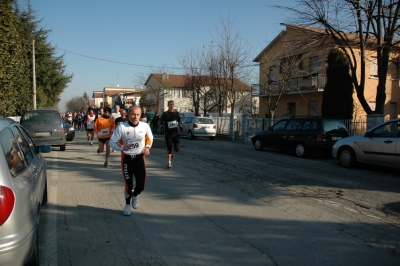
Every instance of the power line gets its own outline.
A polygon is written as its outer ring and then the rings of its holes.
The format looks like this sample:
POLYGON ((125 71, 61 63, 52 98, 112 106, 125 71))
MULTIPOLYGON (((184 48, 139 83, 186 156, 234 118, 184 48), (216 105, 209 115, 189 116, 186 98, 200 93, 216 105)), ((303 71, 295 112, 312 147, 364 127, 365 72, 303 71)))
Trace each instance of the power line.
MULTIPOLYGON (((58 50, 68 53, 84 57, 96 60, 108 62, 118 64, 134 66, 152 68, 163 68, 181 70, 185 70, 185 68, 179 67, 168 67, 162 66, 164 67, 157 66, 145 65, 129 63, 122 62, 111 60, 100 58, 95 57, 81 54, 73 52, 59 48, 55 48, 58 50)), ((249 65, 244 65, 238 67, 246 67, 259 66, 259 64, 247 64, 249 65)))
MULTIPOLYGON (((57 49, 64 52, 80 56, 84 57, 101 61, 109 62, 118 64, 136 66, 143 67, 156 68, 160 68, 162 67, 158 67, 154 66, 137 64, 121 62, 117 61, 100 58, 95 57, 81 54, 65 50, 60 48, 55 48, 57 49)), ((184 68, 172 67, 164 67, 162 68, 177 69, 182 69, 184 68)))

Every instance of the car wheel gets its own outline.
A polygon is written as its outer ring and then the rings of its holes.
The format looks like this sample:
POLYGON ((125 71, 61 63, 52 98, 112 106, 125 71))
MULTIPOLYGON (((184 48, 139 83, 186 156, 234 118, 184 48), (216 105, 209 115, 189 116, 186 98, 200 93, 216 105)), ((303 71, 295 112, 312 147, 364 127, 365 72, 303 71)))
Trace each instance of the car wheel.
POLYGON ((193 140, 194 138, 193 133, 190 131, 188 131, 188 138, 189 140, 193 140))
POLYGON ((213 137, 209 137, 210 140, 215 140, 215 136, 213 137))
MULTIPOLYGON (((36 229, 34 235, 35 237, 33 250, 32 255, 30 259, 26 265, 29 266, 38 266, 40 265, 39 246, 39 219, 38 217, 37 220, 36 229)), ((39 213, 38 212, 38 216, 39 218, 39 213)))
POLYGON ((264 145, 262 143, 260 139, 256 139, 254 143, 254 146, 255 150, 260 151, 262 151, 264 149, 264 145))
POLYGON ((306 153, 306 148, 304 144, 305 143, 298 143, 295 148, 295 152, 298 158, 299 157, 305 157, 306 153))
POLYGON ((47 183, 47 179, 46 177, 45 184, 44 192, 41 204, 44 205, 46 204, 48 200, 48 196, 47 183))
POLYGON ((66 147, 65 143, 64 145, 60 145, 60 151, 65 151, 66 147))
POLYGON ((340 149, 338 158, 341 166, 347 168, 353 168, 356 164, 356 156, 353 150, 354 149, 352 149, 348 147, 343 147, 345 148, 340 149))

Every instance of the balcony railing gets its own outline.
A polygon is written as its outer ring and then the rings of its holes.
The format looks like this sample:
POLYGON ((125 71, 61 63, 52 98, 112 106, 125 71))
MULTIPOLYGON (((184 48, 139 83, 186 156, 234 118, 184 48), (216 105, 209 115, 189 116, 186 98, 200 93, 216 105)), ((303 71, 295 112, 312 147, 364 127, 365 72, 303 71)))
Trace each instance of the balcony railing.
MULTIPOLYGON (((326 84, 326 75, 316 74, 316 75, 300 77, 292 78, 289 83, 286 94, 291 94, 302 93, 323 91, 326 84)), ((278 81, 272 82, 272 83, 270 88, 266 88, 259 84, 251 84, 252 90, 252 96, 278 95, 280 90, 282 87, 282 83, 278 81)))

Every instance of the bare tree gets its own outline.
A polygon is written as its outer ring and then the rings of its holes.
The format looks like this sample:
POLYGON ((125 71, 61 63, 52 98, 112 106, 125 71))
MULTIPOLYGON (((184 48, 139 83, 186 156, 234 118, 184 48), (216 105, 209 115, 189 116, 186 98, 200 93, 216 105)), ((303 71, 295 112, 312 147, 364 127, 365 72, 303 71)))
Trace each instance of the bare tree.
POLYGON ((204 45, 202 49, 192 49, 188 54, 181 56, 181 66, 185 69, 186 73, 186 87, 189 91, 189 96, 191 100, 195 115, 197 116, 200 115, 200 110, 203 111, 203 115, 205 115, 209 109, 207 95, 209 94, 208 77, 206 77, 207 71, 207 56, 204 51, 204 45))
MULTIPOLYGON (((243 88, 238 88, 236 80, 240 80, 249 75, 245 70, 244 66, 249 60, 249 52, 240 34, 236 33, 233 33, 232 29, 233 25, 233 21, 229 16, 225 21, 222 17, 220 27, 215 27, 215 35, 214 37, 218 52, 217 56, 213 56, 210 62, 210 75, 216 78, 215 82, 217 86, 215 87, 216 93, 221 95, 229 102, 231 109, 231 114, 234 114, 236 105, 237 95, 237 91, 239 91, 243 88), (216 62, 214 61, 220 59, 216 62)), ((221 103, 217 101, 217 105, 221 103)), ((221 98, 219 101, 223 101, 221 98)))
POLYGON ((87 101, 82 98, 84 97, 75 96, 77 97, 75 97, 71 99, 66 102, 66 106, 67 110, 72 111, 85 111, 87 108, 87 101))
POLYGON ((354 86, 360 103, 367 114, 383 114, 386 96, 386 78, 390 62, 393 57, 392 50, 398 43, 399 27, 398 23, 399 17, 399 0, 296 0, 297 4, 295 7, 278 7, 295 13, 296 18, 293 23, 306 26, 314 25, 321 26, 325 29, 325 33, 330 37, 345 54, 349 61, 354 86), (377 65, 378 85, 376 91, 376 103, 375 110, 371 109, 364 95, 366 75, 366 65, 369 59, 368 52, 371 48, 376 51, 377 65), (357 71, 361 71, 359 76, 357 71))

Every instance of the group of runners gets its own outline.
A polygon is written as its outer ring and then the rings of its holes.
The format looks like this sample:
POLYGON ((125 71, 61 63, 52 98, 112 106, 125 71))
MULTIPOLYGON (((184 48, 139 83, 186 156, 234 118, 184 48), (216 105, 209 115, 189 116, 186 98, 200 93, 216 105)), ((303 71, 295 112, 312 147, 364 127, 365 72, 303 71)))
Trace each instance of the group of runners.
MULTIPOLYGON (((121 152, 121 165, 124 183, 124 191, 125 205, 123 211, 123 215, 128 216, 131 214, 131 206, 135 209, 139 207, 138 199, 138 195, 144 190, 146 181, 146 156, 150 155, 150 151, 153 141, 153 135, 150 126, 150 118, 145 109, 137 106, 131 107, 128 111, 121 109, 116 104, 114 114, 110 107, 106 107, 97 115, 94 114, 94 109, 90 106, 83 122, 86 128, 87 140, 93 145, 94 134, 97 134, 98 144, 97 154, 102 154, 105 150, 105 158, 104 167, 109 167, 108 161, 111 150, 121 152), (135 178, 135 186, 132 179, 135 178)), ((167 169, 172 169, 172 163, 173 153, 180 151, 179 130, 181 127, 181 120, 178 112, 174 110, 174 101, 168 101, 168 110, 161 115, 158 122, 158 126, 163 126, 167 151, 167 169)))
POLYGON ((85 114, 82 112, 74 112, 68 111, 63 117, 63 119, 71 125, 75 127, 80 131, 84 124, 83 121, 84 123, 85 114))

